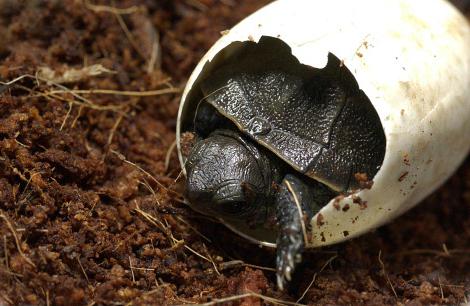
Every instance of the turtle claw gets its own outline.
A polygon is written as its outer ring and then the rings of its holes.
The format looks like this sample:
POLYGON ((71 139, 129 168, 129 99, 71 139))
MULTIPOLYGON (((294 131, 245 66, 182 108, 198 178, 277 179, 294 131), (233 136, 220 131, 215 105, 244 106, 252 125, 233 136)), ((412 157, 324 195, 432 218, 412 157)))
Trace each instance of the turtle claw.
POLYGON ((277 207, 277 218, 279 229, 279 235, 277 241, 277 256, 276 260, 277 272, 277 284, 279 289, 283 290, 287 282, 290 281, 297 265, 302 259, 302 254, 305 242, 302 228, 303 212, 306 211, 310 217, 310 209, 308 205, 311 201, 309 196, 309 192, 305 190, 303 183, 297 178, 291 175, 286 175, 278 193, 276 201, 277 207), (302 216, 299 212, 298 206, 302 206, 302 216))
POLYGON ((277 285, 280 290, 284 290, 284 288, 287 282, 291 281, 293 273, 297 264, 301 262, 303 249, 304 245, 303 238, 300 231, 298 231, 295 234, 291 232, 288 236, 285 232, 281 234, 278 240, 278 247, 276 263, 277 269, 277 285))
POLYGON ((287 266, 284 272, 284 278, 288 281, 292 280, 291 279, 291 274, 292 270, 291 266, 287 266))
POLYGON ((284 289, 285 282, 283 276, 278 274, 277 275, 277 286, 280 291, 283 291, 284 289))

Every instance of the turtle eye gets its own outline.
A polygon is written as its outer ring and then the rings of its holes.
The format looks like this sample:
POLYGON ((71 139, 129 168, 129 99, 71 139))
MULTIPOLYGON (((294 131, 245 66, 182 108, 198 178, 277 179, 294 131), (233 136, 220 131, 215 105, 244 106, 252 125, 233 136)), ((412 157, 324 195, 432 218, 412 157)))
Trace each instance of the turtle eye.
POLYGON ((216 208, 219 212, 223 214, 235 216, 236 215, 240 215, 245 211, 246 207, 246 203, 241 201, 224 201, 218 203, 216 208))

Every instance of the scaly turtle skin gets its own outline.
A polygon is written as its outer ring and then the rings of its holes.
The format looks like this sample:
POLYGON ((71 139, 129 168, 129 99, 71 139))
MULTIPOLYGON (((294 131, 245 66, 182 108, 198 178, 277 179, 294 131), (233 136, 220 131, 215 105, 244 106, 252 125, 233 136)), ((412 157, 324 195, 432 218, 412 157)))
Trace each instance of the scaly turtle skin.
POLYGON ((359 87, 349 70, 331 53, 326 68, 318 69, 300 64, 291 54, 290 48, 281 41, 270 37, 264 37, 256 44, 249 45, 238 56, 238 60, 221 67, 200 83, 204 98, 198 107, 194 127, 199 139, 189 154, 186 164, 187 180, 186 196, 190 202, 204 212, 229 220, 237 220, 252 228, 273 226, 269 220, 276 220, 274 227, 277 231, 277 285, 282 289, 299 262, 310 231, 304 218, 310 220, 317 211, 338 193, 351 191, 360 187, 354 177, 355 173, 366 173, 370 179, 377 173, 385 155, 385 135, 379 118, 372 104, 359 87), (265 52, 274 45, 277 52, 265 52))

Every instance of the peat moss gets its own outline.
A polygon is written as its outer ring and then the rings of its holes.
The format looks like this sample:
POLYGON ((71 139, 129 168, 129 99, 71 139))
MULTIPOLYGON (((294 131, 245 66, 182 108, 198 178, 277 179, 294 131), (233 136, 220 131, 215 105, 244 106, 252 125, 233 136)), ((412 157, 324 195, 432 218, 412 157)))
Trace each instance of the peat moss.
MULTIPOLYGON (((27 76, 14 85, 0 88, 0 304, 69 305, 110 304, 166 304, 203 303, 215 299, 252 292, 291 302, 301 297, 315 276, 315 281, 300 302, 306 304, 355 304, 378 305, 398 303, 416 305, 463 303, 470 290, 470 160, 441 188, 411 212, 375 232, 349 242, 306 254, 304 264, 297 273, 289 291, 281 293, 276 290, 272 270, 252 266, 274 267, 274 252, 250 244, 218 225, 186 208, 181 202, 181 184, 175 181, 180 172, 175 152, 169 151, 173 142, 179 98, 176 93, 139 97, 134 95, 83 93, 79 96, 62 92, 62 87, 27 76)), ((8 81, 26 74, 34 76, 42 66, 60 72, 98 64, 110 71, 62 85, 70 89, 109 89, 117 91, 144 91, 181 87, 202 55, 225 30, 268 1, 216 1, 212 0, 118 1, 119 7, 132 9, 118 16, 102 6, 86 6, 90 1, 0 1, 0 81, 8 81), (155 53, 154 44, 158 37, 160 52, 155 53)), ((233 301, 233 305, 260 305, 264 303, 257 296, 233 301)))

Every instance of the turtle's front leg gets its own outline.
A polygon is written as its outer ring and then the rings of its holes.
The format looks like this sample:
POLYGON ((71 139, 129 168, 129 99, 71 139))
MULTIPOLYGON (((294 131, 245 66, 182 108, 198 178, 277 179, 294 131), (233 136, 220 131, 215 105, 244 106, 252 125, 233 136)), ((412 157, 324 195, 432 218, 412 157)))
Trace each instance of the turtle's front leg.
POLYGON ((301 262, 302 258, 302 253, 304 248, 310 222, 315 213, 334 196, 334 193, 325 186, 315 182, 308 186, 304 181, 293 175, 289 174, 284 177, 276 199, 277 219, 279 230, 279 235, 277 241, 277 256, 276 260, 277 272, 277 284, 280 290, 283 290, 286 282, 291 280, 291 276, 294 271, 297 264, 301 262))

